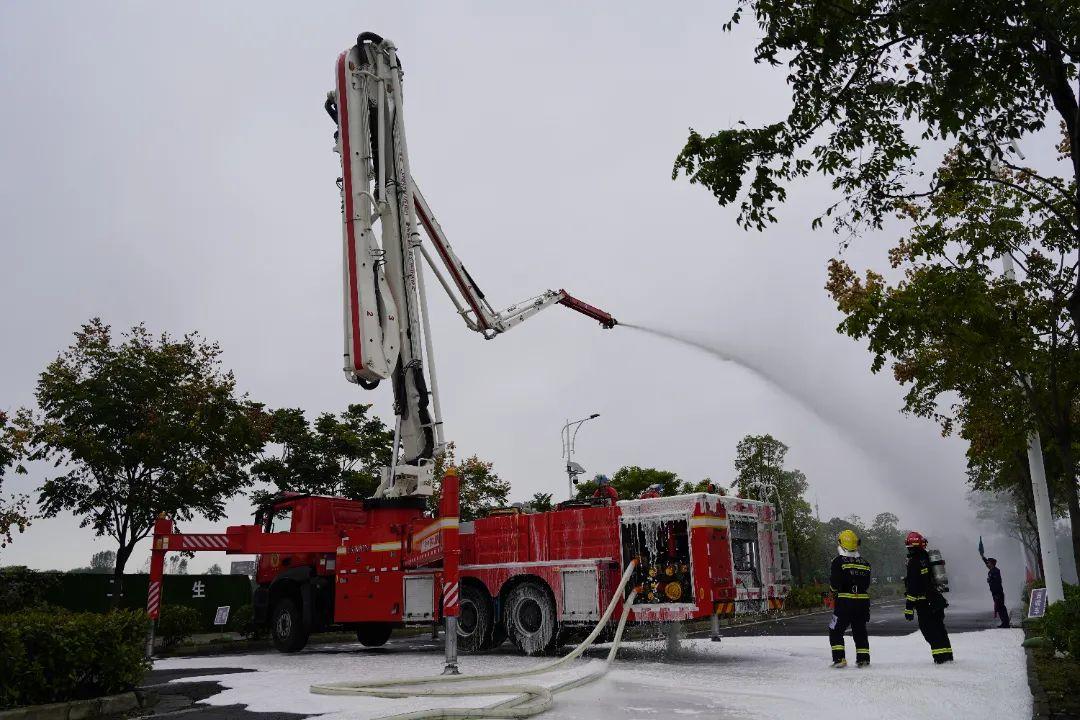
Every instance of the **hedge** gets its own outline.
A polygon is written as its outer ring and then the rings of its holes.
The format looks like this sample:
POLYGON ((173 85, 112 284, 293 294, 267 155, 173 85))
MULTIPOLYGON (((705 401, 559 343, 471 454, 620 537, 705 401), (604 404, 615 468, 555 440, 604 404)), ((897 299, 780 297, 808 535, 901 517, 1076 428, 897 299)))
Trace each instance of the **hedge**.
POLYGON ((150 663, 143 658, 147 619, 143 611, 122 610, 105 614, 34 610, 0 615, 0 708, 90 698, 130 690, 140 682, 150 663))
POLYGON ((823 607, 823 594, 829 593, 829 586, 822 584, 813 584, 811 585, 798 586, 791 588, 786 598, 784 604, 785 609, 794 609, 817 608, 823 607))
POLYGON ((1073 658, 1080 659, 1080 586, 1064 584, 1065 599, 1049 606, 1043 619, 1043 632, 1052 644, 1055 650, 1069 653, 1073 658))

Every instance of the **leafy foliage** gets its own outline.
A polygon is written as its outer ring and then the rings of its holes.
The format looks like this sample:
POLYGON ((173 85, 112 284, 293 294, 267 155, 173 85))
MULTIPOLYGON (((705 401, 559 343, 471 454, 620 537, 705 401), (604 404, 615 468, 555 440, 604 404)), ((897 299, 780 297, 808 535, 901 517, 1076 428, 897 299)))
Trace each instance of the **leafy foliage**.
POLYGON ((828 585, 817 583, 806 585, 793 586, 784 601, 784 609, 806 609, 822 607, 824 599, 829 592, 828 585))
MULTIPOLYGON (((335 495, 358 499, 370 497, 379 485, 379 468, 390 464, 393 438, 393 433, 380 418, 370 415, 371 404, 351 404, 342 414, 322 413, 310 424, 303 410, 298 408, 280 409, 270 413, 270 439, 280 454, 265 455, 253 464, 251 471, 252 478, 273 486, 277 492, 291 491, 323 495, 335 495)), ((261 490, 251 494, 257 504, 266 502, 274 493, 261 490)))
POLYGON ((0 707, 6 707, 89 698, 130 690, 140 682, 150 663, 142 656, 147 618, 144 612, 124 610, 103 614, 29 610, 0 616, 0 660, 4 669, 0 676, 0 707))
POLYGON ((216 563, 214 563, 207 569, 206 574, 211 575, 222 575, 223 573, 222 569, 220 565, 216 563))
MULTIPOLYGON (((682 486, 676 473, 669 471, 652 468, 644 468, 637 466, 623 466, 610 477, 610 484, 618 493, 621 499, 632 499, 637 498, 648 488, 652 485, 661 485, 661 495, 670 496, 678 494, 682 486)), ((598 486, 597 480, 580 483, 577 487, 577 497, 582 499, 591 497, 598 486)))
POLYGON ((116 552, 109 550, 96 552, 92 556, 89 566, 71 569, 70 573, 105 574, 112 574, 115 566, 116 552))
POLYGON ((552 493, 548 493, 538 492, 533 495, 528 504, 532 512, 546 512, 554 509, 553 497, 552 493))
POLYGON ((47 604, 46 598, 50 591, 59 585, 58 573, 34 571, 24 566, 7 566, 0 569, 0 606, 7 612, 16 612, 24 610, 44 608, 47 604))
POLYGON ((706 136, 692 130, 674 165, 673 178, 681 174, 709 189, 723 206, 740 200, 740 224, 760 229, 776 220, 775 207, 786 200, 788 185, 815 173, 829 178, 844 199, 826 210, 838 230, 854 231, 866 225, 880 227, 898 200, 947 192, 951 182, 979 177, 1002 183, 991 170, 994 160, 1010 165, 1001 152, 1002 145, 1043 129, 1052 112, 1063 125, 1066 141, 1058 148, 1069 162, 1068 178, 1039 178, 1043 191, 1073 205, 1051 221, 1067 234, 1080 234, 1080 204, 1076 186, 1080 176, 1080 114, 1074 89, 1080 57, 1080 6, 1070 0, 1018 3, 975 0, 966 3, 869 0, 857 3, 822 3, 815 0, 740 0, 727 30, 751 13, 761 31, 753 61, 789 68, 787 79, 793 100, 787 118, 754 128, 744 124, 706 136), (944 140, 969 149, 963 177, 924 176, 917 165, 944 140))
POLYGON ((188 606, 176 604, 164 604, 161 609, 157 624, 157 633, 161 638, 166 648, 170 648, 199 631, 203 624, 197 610, 188 606))
POLYGON ((447 469, 452 466, 456 469, 460 479, 459 490, 459 516, 462 521, 470 521, 484 516, 493 508, 506 506, 511 488, 509 482, 503 480, 495 473, 492 462, 484 461, 474 455, 460 462, 455 461, 455 446, 452 442, 447 445, 446 451, 436 459, 435 470, 435 491, 429 500, 429 510, 436 515, 441 491, 442 479, 447 469))
MULTIPOLYGON (((0 495, 0 549, 4 548, 13 541, 13 529, 21 534, 29 527, 32 517, 28 508, 29 497, 24 494, 16 494, 7 499, 0 495)), ((25 469, 18 461, 23 451, 22 446, 23 437, 15 426, 11 424, 6 413, 0 410, 0 489, 6 473, 13 468, 16 473, 25 474, 25 469)))
MULTIPOLYGON (((901 279, 891 284, 871 270, 862 279, 840 259, 830 262, 827 288, 845 317, 838 330, 854 338, 866 340, 874 357, 870 368, 877 373, 891 360, 894 377, 907 388, 903 411, 938 422, 944 435, 955 431, 968 442, 969 481, 975 489, 1012 492, 1021 508, 1030 507, 1026 455, 1028 434, 1035 429, 1042 435, 1052 500, 1065 503, 1072 518, 1074 548, 1080 551, 1080 503, 1076 481, 1076 409, 1080 400, 1080 346, 1067 308, 1077 276, 1076 255, 1080 238, 1065 231, 1055 216, 1069 210, 1031 176, 1001 168, 997 174, 1009 183, 976 182, 948 183, 930 199, 903 204, 900 211, 914 223, 912 231, 889 253, 893 268, 904 271, 901 279), (1011 257, 1025 274, 1021 282, 993 271, 1001 256, 1011 257)), ((954 153, 939 174, 946 178, 965 174, 963 154, 954 153)))
POLYGON ((1065 599, 1047 607, 1043 622, 1043 630, 1056 651, 1069 653, 1073 658, 1080 658, 1080 586, 1065 584, 1065 599))
POLYGON ((142 324, 134 327, 115 344, 111 328, 95 318, 75 333, 75 342, 42 371, 35 391, 40 413, 21 412, 15 424, 32 435, 30 460, 50 460, 59 471, 40 487, 39 503, 46 518, 71 510, 99 535, 111 536, 118 544, 114 574, 120 577, 135 545, 151 531, 155 516, 162 512, 179 520, 189 520, 197 514, 216 521, 224 516, 224 501, 250 483, 245 468, 264 444, 262 407, 236 395, 233 374, 220 371, 220 348, 192 333, 177 341, 164 334, 155 339, 142 324))
POLYGON ((817 539, 818 526, 811 507, 805 497, 808 487, 806 476, 800 470, 783 468, 789 447, 770 435, 747 435, 737 443, 735 464, 736 476, 735 484, 741 496, 777 503, 783 516, 783 524, 791 554, 792 570, 797 583, 801 585, 805 581, 806 566, 817 539))

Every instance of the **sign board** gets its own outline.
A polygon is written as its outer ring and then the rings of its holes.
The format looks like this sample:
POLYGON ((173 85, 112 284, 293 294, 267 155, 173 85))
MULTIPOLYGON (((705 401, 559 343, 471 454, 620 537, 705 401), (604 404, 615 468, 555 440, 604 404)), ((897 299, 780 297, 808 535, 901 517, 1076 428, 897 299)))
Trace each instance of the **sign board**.
POLYGON ((227 624, 231 606, 219 606, 216 610, 214 621, 214 626, 223 626, 227 624))
POLYGON ((230 575, 244 575, 253 576, 256 571, 255 561, 251 560, 246 561, 235 561, 231 562, 230 575))
POLYGON ((1028 614, 1028 618, 1043 617, 1045 613, 1047 604, 1046 597, 1046 588, 1032 588, 1028 614))

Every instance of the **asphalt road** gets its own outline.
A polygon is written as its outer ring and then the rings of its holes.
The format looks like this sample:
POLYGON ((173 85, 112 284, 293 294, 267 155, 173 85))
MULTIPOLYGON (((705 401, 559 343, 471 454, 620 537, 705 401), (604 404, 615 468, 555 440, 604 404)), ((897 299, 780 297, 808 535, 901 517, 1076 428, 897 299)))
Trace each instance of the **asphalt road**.
MULTIPOLYGON (((250 713, 242 706, 210 706, 200 702, 224 689, 217 682, 171 682, 185 677, 236 672, 251 672, 242 668, 189 669, 182 670, 152 670, 147 673, 143 686, 158 693, 160 700, 149 714, 154 717, 182 717, 186 720, 295 720, 306 716, 284 713, 250 713)), ((750 623, 745 625, 721 628, 723 637, 782 635, 826 635, 830 612, 825 612, 750 623)), ((339 654, 346 653, 410 654, 419 651, 440 651, 443 641, 433 641, 429 634, 410 637, 393 638, 384 647, 368 649, 354 643, 341 643, 311 646, 305 653, 339 654)), ((871 636, 895 636, 918 632, 917 623, 906 621, 903 614, 903 602, 874 605, 872 610, 869 630, 871 636)), ((973 604, 953 607, 947 612, 946 623, 951 633, 993 629, 997 623, 988 605, 973 604)), ((508 642, 490 654, 517 654, 508 642)), ((634 648, 629 654, 651 657, 663 653, 634 648)), ((709 637, 707 630, 687 634, 692 638, 709 637)), ((593 649, 588 655, 604 655, 607 650, 593 649)), ((259 650, 255 655, 274 651, 259 650)))

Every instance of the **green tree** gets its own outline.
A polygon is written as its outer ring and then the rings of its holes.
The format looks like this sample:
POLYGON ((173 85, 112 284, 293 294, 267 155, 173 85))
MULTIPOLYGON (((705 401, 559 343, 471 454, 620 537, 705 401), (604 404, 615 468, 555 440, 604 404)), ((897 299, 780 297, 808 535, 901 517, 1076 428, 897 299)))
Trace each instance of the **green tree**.
POLYGON ((871 561, 875 577, 882 578, 890 577, 899 578, 903 576, 906 568, 906 549, 905 544, 906 534, 899 526, 899 518, 891 512, 882 512, 876 516, 871 526, 865 529, 866 533, 862 540, 862 553, 871 561))
POLYGON ((552 493, 545 493, 539 492, 534 494, 528 503, 533 512, 546 512, 552 510, 554 506, 552 493))
POLYGON ((728 495, 728 490, 723 486, 715 483, 707 477, 695 483, 687 481, 683 481, 678 491, 679 494, 708 493, 714 493, 722 495, 728 495))
POLYGON ((484 516, 492 509, 506 506, 511 488, 509 482, 504 481, 495 473, 492 462, 484 461, 474 454, 461 462, 455 460, 455 443, 447 443, 446 451, 436 458, 434 483, 435 491, 429 499, 429 510, 433 515, 437 514, 438 504, 441 497, 442 478, 449 467, 455 467, 459 477, 459 518, 463 521, 470 521, 484 516))
POLYGON ((351 404, 339 415, 327 412, 319 415, 313 424, 309 422, 303 410, 297 408, 279 409, 270 413, 270 440, 274 447, 251 466, 251 475, 254 480, 272 485, 275 491, 259 490, 251 494, 257 505, 263 503, 278 492, 290 491, 324 495, 335 495, 358 499, 370 497, 380 484, 379 468, 390 465, 394 432, 379 418, 370 414, 371 404, 351 404))
POLYGON ((119 584, 127 562, 137 543, 149 534, 159 512, 182 521, 200 515, 212 521, 224 517, 224 502, 250 483, 246 469, 264 443, 262 408, 236 393, 234 376, 220 369, 220 348, 192 333, 176 341, 166 334, 155 339, 142 324, 134 327, 115 343, 109 326, 94 318, 75 333, 75 342, 42 371, 35 389, 39 412, 22 412, 15 421, 31 436, 29 460, 50 460, 57 472, 43 481, 38 501, 46 518, 70 510, 99 536, 110 536, 117 544, 114 574, 119 584))
POLYGON ((783 528, 788 540, 792 572, 798 585, 804 584, 810 559, 818 542, 818 525, 811 506, 805 497, 809 485, 803 471, 783 467, 789 447, 771 435, 746 435, 737 445, 735 462, 736 478, 735 482, 739 496, 777 503, 783 518, 783 528))
POLYGON ((216 563, 214 563, 207 569, 206 574, 211 575, 222 575, 223 573, 222 569, 220 565, 216 563))
MULTIPOLYGON (((755 128, 744 124, 706 136, 692 130, 674 165, 673 178, 682 173, 708 188, 723 206, 740 200, 740 224, 759 228, 776 221, 775 208, 786 200, 788 186, 814 173, 829 178, 842 199, 824 212, 845 235, 870 227, 880 228, 900 200, 937 195, 971 179, 1007 186, 1014 181, 993 171, 995 159, 1015 172, 1022 172, 1001 152, 1004 146, 1060 121, 1066 139, 1061 149, 1068 166, 1059 177, 1026 172, 1059 211, 1047 220, 1063 235, 1080 238, 1080 113, 1075 86, 1080 55, 1080 5, 1073 0, 1022 2, 971 0, 961 5, 943 0, 915 3, 896 0, 867 0, 857 3, 823 3, 816 0, 740 0, 727 29, 751 13, 762 33, 754 53, 754 62, 787 67, 792 101, 787 117, 755 128), (968 148, 962 174, 926 176, 920 169, 945 141, 968 148)), ((1075 325, 1080 317, 1080 277, 1072 277, 1070 311, 1075 325)))
POLYGON ((766 435, 747 435, 738 442, 736 449, 735 467, 736 473, 735 485, 741 497, 761 497, 764 487, 779 486, 782 480, 786 455, 789 450, 788 446, 767 433, 766 435))
MULTIPOLYGON (((648 488, 652 485, 657 484, 661 486, 661 496, 671 496, 679 493, 681 486, 680 480, 676 473, 654 468, 644 468, 637 466, 625 466, 616 471, 610 478, 610 484, 618 493, 621 499, 636 499, 648 488)), ((582 499, 592 497, 599 483, 595 480, 581 483, 577 487, 577 498, 582 499)))
MULTIPOLYGON (((1076 410, 1080 405, 1080 348, 1068 308, 1077 273, 1075 259, 1080 243, 1051 217, 1067 210, 1033 178, 1003 168, 997 170, 1012 183, 951 183, 932 198, 904 204, 900 211, 914 224, 912 230, 890 253, 891 263, 904 274, 892 284, 871 270, 862 279, 844 261, 831 261, 827 288, 845 317, 838 330, 853 338, 866 340, 873 355, 871 368, 875 373, 891 361, 894 377, 907 388, 903 411, 939 422, 944 435, 955 431, 968 442, 969 480, 975 488, 1001 490, 1030 483, 1026 475, 1027 435, 1037 429, 1043 438, 1052 501, 1062 498, 1071 518, 1074 553, 1080 559, 1080 496, 1077 485, 1076 410), (1024 274, 1018 282, 995 271, 1002 255, 1011 256, 1024 274)), ((954 153, 938 175, 946 179, 966 160, 954 153)))
MULTIPOLYGON (((0 494, 0 549, 4 548, 13 541, 13 530, 22 533, 29 527, 32 518, 28 508, 29 497, 24 494, 14 494, 6 498, 0 494)), ((6 413, 0 410, 0 490, 6 473, 12 470, 20 474, 25 474, 25 469, 18 461, 21 454, 22 440, 17 427, 11 424, 6 413)))

